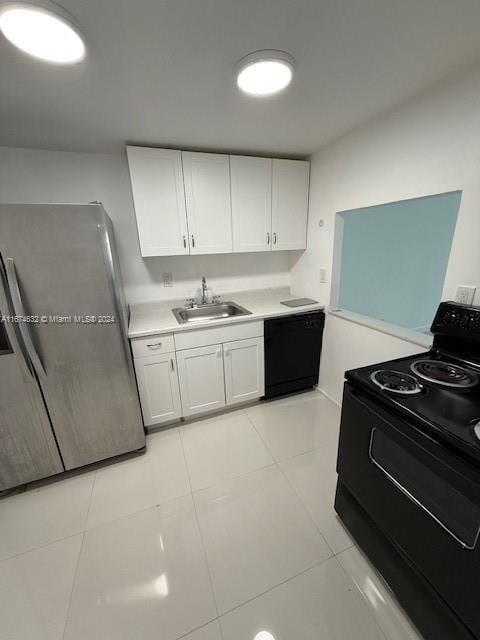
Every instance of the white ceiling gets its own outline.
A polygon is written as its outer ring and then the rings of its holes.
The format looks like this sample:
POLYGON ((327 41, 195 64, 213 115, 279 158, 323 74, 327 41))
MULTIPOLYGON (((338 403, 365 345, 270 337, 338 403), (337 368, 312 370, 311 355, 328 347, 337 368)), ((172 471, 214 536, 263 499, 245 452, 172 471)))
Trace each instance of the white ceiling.
POLYGON ((125 142, 197 148, 299 155, 308 154, 350 129, 475 62, 480 61, 480 2, 473 0, 66 0, 62 4, 77 18, 86 37, 89 50, 88 60, 75 67, 56 67, 35 61, 11 47, 0 35, 0 145, 101 152, 120 152, 125 142), (265 48, 285 49, 296 58, 297 71, 292 84, 283 94, 265 99, 252 98, 238 93, 232 71, 237 60, 250 52, 265 48))

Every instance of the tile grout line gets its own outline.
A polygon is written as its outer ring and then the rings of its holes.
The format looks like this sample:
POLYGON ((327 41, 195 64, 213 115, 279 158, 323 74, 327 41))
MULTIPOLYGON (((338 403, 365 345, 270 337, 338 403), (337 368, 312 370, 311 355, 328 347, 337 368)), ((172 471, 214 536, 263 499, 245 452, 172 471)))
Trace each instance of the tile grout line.
POLYGON ((264 466, 258 467, 241 474, 227 477, 213 484, 207 486, 192 490, 192 496, 201 492, 210 490, 222 484, 236 480, 240 480, 246 477, 259 471, 268 469, 276 465, 274 459, 272 462, 264 466))
MULTIPOLYGON (((192 500, 196 523, 203 551, 204 559, 207 570, 213 600, 217 617, 210 621, 211 622, 217 619, 220 630, 221 640, 223 640, 223 634, 219 620, 219 609, 213 583, 213 581, 204 539, 198 514, 196 502, 193 494, 193 490, 190 472, 184 446, 183 438, 181 433, 179 433, 181 447, 191 492, 190 494, 192 500)), ((194 629, 187 632, 190 633, 196 629, 194 629)))
POLYGON ((88 503, 87 510, 84 523, 84 531, 85 533, 88 529, 87 528, 88 520, 91 508, 93 497, 94 490, 97 478, 97 476, 98 470, 96 470, 94 474, 88 503))
POLYGON ((74 589, 81 557, 85 542, 86 533, 85 529, 82 533, 82 539, 79 550, 76 564, 72 579, 72 583, 68 600, 62 634, 61 638, 64 640, 68 622, 70 611, 73 594, 74 589))
POLYGON ((33 547, 26 550, 4 558, 0 558, 0 565, 4 562, 14 559, 32 552, 40 550, 58 542, 69 539, 80 534, 82 534, 87 531, 86 526, 88 515, 90 508, 91 501, 93 493, 94 481, 95 483, 96 472, 94 472, 94 476, 92 480, 92 485, 90 491, 85 519, 83 528, 81 528, 74 532, 62 537, 56 538, 45 543, 33 547))
MULTIPOLYGON (((372 619, 379 630, 381 634, 385 640, 389 640, 389 637, 373 613, 368 605, 368 600, 356 582, 346 569, 338 558, 338 553, 335 558, 348 580, 352 585, 354 587, 355 593, 372 619)), ((346 552, 349 549, 345 549, 342 553, 346 552)))
POLYGON ((319 533, 322 539, 330 550, 332 554, 331 558, 336 556, 335 552, 312 517, 303 501, 288 477, 280 465, 280 462, 284 462, 288 460, 305 455, 322 447, 316 447, 311 450, 280 460, 274 457, 267 444, 257 429, 254 422, 247 413, 247 417, 270 453, 275 462, 275 464, 291 488, 303 509, 306 513, 310 521, 314 524, 315 528, 319 533))
MULTIPOLYGON (((155 494, 155 502, 152 504, 130 512, 122 514, 105 521, 100 522, 94 526, 85 528, 85 532, 93 531, 101 527, 134 515, 142 513, 150 509, 157 508, 163 506, 192 494, 190 480, 188 477, 189 482, 190 491, 181 495, 159 501, 157 494, 155 494)), ((92 502, 94 485, 92 487, 92 492, 88 510, 86 523, 88 524, 88 516, 90 512, 91 502, 92 502)), ((152 469, 151 460, 144 458, 151 471, 152 469)), ((126 462, 133 462, 139 460, 137 459, 143 460, 143 458, 133 458, 135 459, 123 461, 126 462)), ((98 471, 102 471, 111 467, 105 467, 99 469, 95 474, 94 480, 96 481, 96 475, 98 471)), ((184 459, 186 471, 188 476, 188 471, 185 459, 184 459)), ((181 445, 180 434, 177 434, 179 440, 181 445)))
MULTIPOLYGON (((280 464, 276 463, 280 471, 283 475, 291 488, 302 505, 303 508, 319 533, 332 553, 332 557, 336 557, 345 551, 355 546, 355 542, 354 542, 346 548, 336 552, 326 538, 319 526, 313 518, 310 513, 305 503, 296 489, 294 485, 290 480, 288 476, 282 468, 280 464)), ((280 461, 284 463, 284 460, 280 461)), ((333 515, 335 516, 335 512, 333 515)))
POLYGON ((273 454, 273 453, 268 446, 267 443, 260 433, 255 424, 252 418, 249 416, 248 412, 244 412, 254 430, 257 434, 261 440, 269 454, 274 462, 274 464, 278 464, 276 458, 273 454))
POLYGON ((176 426, 180 433, 194 427, 198 424, 203 424, 204 422, 218 420, 238 414, 246 415, 246 409, 241 409, 232 407, 232 409, 223 411, 213 412, 210 414, 207 412, 203 414, 198 414, 197 417, 191 419, 180 423, 176 426))
POLYGON ((186 497, 192 494, 188 493, 187 494, 166 500, 160 503, 155 503, 137 510, 127 513, 118 516, 106 521, 98 523, 94 526, 85 529, 85 534, 94 531, 100 528, 111 524, 132 516, 138 515, 147 511, 151 509, 157 509, 163 505, 167 505, 171 502, 186 497))
POLYGON ((84 528, 82 534, 82 538, 74 571, 72 580, 72 584, 69 595, 62 635, 62 640, 64 640, 69 616, 74 589, 81 557, 84 548, 87 531, 87 524, 90 511, 97 474, 95 470, 92 482, 87 509, 84 522, 84 528))
MULTIPOLYGON (((258 431, 253 421, 245 410, 244 414, 259 437, 272 458, 273 463, 264 467, 259 468, 236 477, 227 479, 221 482, 228 481, 244 477, 261 470, 273 467, 274 465, 278 469, 290 488, 311 522, 332 555, 304 569, 298 573, 291 576, 249 599, 221 613, 219 612, 212 581, 211 581, 213 593, 218 615, 217 619, 219 623, 221 636, 223 639, 223 633, 220 621, 222 617, 239 608, 253 601, 274 589, 290 581, 311 570, 329 560, 336 559, 335 554, 316 524, 311 517, 302 501, 281 468, 278 462, 272 453, 267 444, 258 431)), ((207 561, 207 566, 209 574, 211 580, 210 568, 208 562, 204 540, 199 521, 194 494, 217 485, 209 485, 211 486, 200 489, 194 491, 192 486, 192 494, 197 521, 207 561)), ((185 460, 189 474, 189 479, 191 484, 190 474, 187 461, 185 455, 185 460)), ((185 634, 179 640, 189 634, 185 634)), ((183 441, 181 437, 182 443, 184 454, 183 441)))
POLYGON ((203 629, 207 626, 216 622, 217 623, 220 630, 221 636, 221 640, 223 640, 223 636, 221 632, 220 623, 220 619, 217 615, 217 617, 213 618, 207 622, 188 631, 180 636, 176 636, 174 640, 183 640, 187 639, 190 634, 194 633, 203 629))
POLYGON ((332 554, 333 555, 329 557, 335 557, 335 553, 333 549, 326 539, 324 535, 317 524, 314 520, 301 497, 296 490, 294 486, 278 462, 277 467, 290 488, 301 505, 309 520, 313 525, 332 554))
POLYGON ((79 530, 63 537, 57 538, 46 543, 34 547, 7 557, 0 559, 0 566, 4 563, 21 557, 34 552, 39 551, 48 547, 52 545, 74 537, 82 534, 86 531, 80 528, 79 530))
MULTIPOLYGON (((315 522, 301 497, 282 468, 280 464, 281 463, 288 461, 301 456, 306 455, 322 448, 323 447, 315 447, 307 451, 284 458, 280 460, 275 457, 269 448, 267 444, 256 427, 254 421, 246 412, 248 418, 257 433, 264 443, 267 449, 274 460, 276 465, 284 477, 307 514, 309 519, 314 525, 332 554, 330 557, 334 557, 346 550, 346 549, 336 553, 325 537, 317 523, 315 522)), ((353 544, 346 548, 350 548, 355 545, 353 544)))
POLYGON ((330 556, 317 562, 310 566, 303 569, 297 573, 282 580, 278 583, 269 587, 263 591, 228 609, 219 615, 219 620, 236 610, 248 604, 249 604, 268 593, 285 584, 322 565, 332 560, 336 560, 340 564, 335 556, 330 556))
POLYGON ((193 494, 210 489, 223 483, 233 480, 242 478, 262 469, 266 469, 276 464, 275 459, 259 434, 247 414, 244 411, 243 413, 248 419, 255 432, 260 438, 261 442, 264 444, 265 448, 270 456, 272 461, 266 464, 233 476, 229 476, 206 486, 193 489, 187 457, 185 453, 184 445, 182 435, 180 434, 181 441, 183 450, 192 493, 193 494))
POLYGON ((261 434, 257 428, 253 419, 245 411, 245 414, 248 418, 251 424, 260 438, 264 444, 267 450, 270 454, 275 463, 279 464, 278 463, 293 459, 294 458, 311 453, 318 450, 322 449, 322 446, 315 446, 310 449, 294 454, 290 456, 279 458, 273 454, 266 441, 261 434))
MULTIPOLYGON (((183 440, 180 432, 178 434, 181 448, 188 479, 190 490, 186 493, 167 500, 163 500, 137 510, 117 516, 113 518, 99 523, 91 527, 86 527, 66 537, 70 537, 83 531, 88 532, 128 517, 139 514, 150 509, 160 507, 183 497, 190 495, 192 496, 197 493, 208 490, 222 483, 243 478, 257 471, 275 466, 276 462, 272 455, 272 462, 268 464, 235 476, 228 477, 209 485, 197 489, 193 489, 191 479, 190 472, 184 449, 183 440)), ((87 524, 91 505, 97 472, 96 471, 91 491, 87 513, 86 522, 87 524)), ((60 538, 39 547, 41 548, 64 538, 60 538)), ((31 549, 16 555, 22 555, 35 549, 31 549)))

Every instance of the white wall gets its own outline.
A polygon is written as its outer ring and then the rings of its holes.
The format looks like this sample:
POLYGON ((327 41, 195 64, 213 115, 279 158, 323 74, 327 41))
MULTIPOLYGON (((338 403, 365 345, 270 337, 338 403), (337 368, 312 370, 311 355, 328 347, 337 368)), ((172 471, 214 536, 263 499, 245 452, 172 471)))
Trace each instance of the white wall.
MULTIPOLYGON (((424 195, 460 189, 463 195, 442 298, 453 299, 457 284, 471 284, 478 287, 475 303, 480 303, 480 72, 476 71, 424 96, 348 135, 312 157, 308 247, 306 252, 292 260, 291 287, 296 294, 313 296, 328 305, 331 285, 319 283, 319 269, 325 266, 331 280, 334 239, 335 212, 424 195), (324 227, 318 227, 319 218, 324 220, 324 227)), ((414 345, 365 327, 359 327, 340 318, 330 316, 327 323, 321 369, 320 386, 337 401, 341 400, 343 372, 347 369, 419 351, 414 345)))
POLYGON ((289 260, 287 252, 198 256, 185 256, 141 259, 139 247, 126 157, 120 156, 46 151, 0 147, 0 202, 14 202, 31 203, 40 202, 83 203, 95 200, 102 202, 113 221, 119 252, 126 295, 129 302, 188 297, 194 295, 202 275, 206 275, 209 283, 217 293, 289 285, 289 260), (163 272, 173 272, 174 284, 172 288, 163 288, 163 272))

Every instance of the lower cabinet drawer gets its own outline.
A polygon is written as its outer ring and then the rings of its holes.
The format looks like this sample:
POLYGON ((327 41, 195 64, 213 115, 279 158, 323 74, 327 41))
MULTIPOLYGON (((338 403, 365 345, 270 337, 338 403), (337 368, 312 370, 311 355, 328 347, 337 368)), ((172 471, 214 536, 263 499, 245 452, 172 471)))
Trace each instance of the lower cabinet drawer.
POLYGON ((175 351, 175 344, 173 334, 163 334, 159 335, 155 335, 133 339, 131 341, 133 355, 135 359, 137 358, 151 356, 157 354, 161 354, 173 352, 175 351))
POLYGON ((254 321, 250 322, 243 322, 236 324, 231 324, 203 329, 192 330, 175 333, 175 346, 177 351, 186 349, 223 343, 250 338, 260 337, 264 335, 264 325, 263 321, 254 321))
POLYGON ((134 362, 142 410, 144 425, 149 426, 173 421, 181 417, 182 413, 175 352, 135 359, 134 362))

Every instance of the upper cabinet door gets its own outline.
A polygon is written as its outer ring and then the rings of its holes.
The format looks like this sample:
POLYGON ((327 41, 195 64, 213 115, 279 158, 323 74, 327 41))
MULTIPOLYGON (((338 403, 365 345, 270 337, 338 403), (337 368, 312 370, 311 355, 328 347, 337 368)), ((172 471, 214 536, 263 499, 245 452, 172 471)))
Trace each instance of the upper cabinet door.
POLYGON ((269 251, 272 245, 271 222, 272 188, 272 159, 267 158, 240 156, 230 156, 232 200, 233 246, 234 252, 269 251))
POLYGON ((211 254, 232 252, 232 233, 229 155, 188 152, 182 152, 183 167, 191 254, 211 254))
POLYGON ((272 250, 281 250, 306 249, 308 207, 308 196, 310 163, 306 161, 279 159, 273 159, 272 193, 272 250))
POLYGON ((181 151, 127 146, 127 154, 142 257, 189 254, 189 247, 181 155, 181 151))

